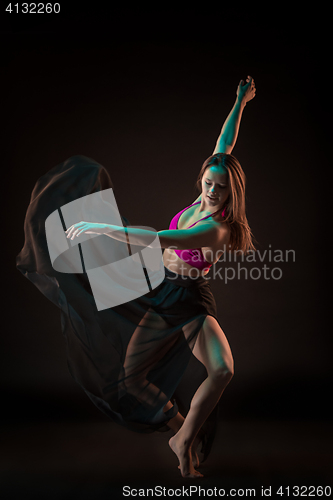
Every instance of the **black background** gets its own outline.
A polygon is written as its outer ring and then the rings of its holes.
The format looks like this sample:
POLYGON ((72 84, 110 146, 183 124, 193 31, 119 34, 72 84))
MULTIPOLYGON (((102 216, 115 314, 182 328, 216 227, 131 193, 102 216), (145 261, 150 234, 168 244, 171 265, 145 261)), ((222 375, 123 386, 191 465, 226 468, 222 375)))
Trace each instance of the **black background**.
POLYGON ((331 422, 332 346, 329 307, 331 249, 329 229, 331 155, 329 150, 331 101, 330 44, 328 37, 328 13, 322 5, 297 7, 279 4, 248 5, 223 3, 188 8, 152 7, 112 7, 111 12, 103 11, 103 2, 95 2, 88 7, 62 5, 60 15, 5 14, 1 19, 2 116, 3 120, 2 173, 3 278, 2 387, 4 425, 37 422, 87 421, 106 423, 106 417, 93 407, 68 373, 58 310, 15 269, 15 258, 24 244, 23 221, 34 184, 45 172, 72 155, 81 154, 95 159, 109 171, 120 211, 133 223, 167 230, 171 217, 199 196, 193 187, 203 161, 212 154, 221 127, 233 104, 238 83, 248 75, 254 76, 258 95, 245 107, 237 143, 233 151, 247 175, 247 216, 260 250, 295 250, 295 262, 257 262, 251 267, 281 267, 282 279, 271 279, 211 280, 220 319, 235 357, 235 376, 221 401, 221 419, 225 422, 283 422, 327 424, 331 422))

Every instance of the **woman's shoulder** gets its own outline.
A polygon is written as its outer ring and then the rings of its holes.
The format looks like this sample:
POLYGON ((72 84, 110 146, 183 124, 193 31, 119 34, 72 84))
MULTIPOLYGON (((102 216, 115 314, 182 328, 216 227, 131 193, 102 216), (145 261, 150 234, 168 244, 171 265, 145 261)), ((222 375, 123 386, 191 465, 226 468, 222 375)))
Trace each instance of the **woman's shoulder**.
POLYGON ((202 227, 203 225, 210 229, 214 227, 215 237, 215 242, 214 247, 219 248, 221 244, 222 246, 228 243, 230 239, 231 233, 230 227, 228 223, 224 221, 220 215, 218 218, 214 217, 209 217, 209 218, 199 222, 202 227))
POLYGON ((229 224, 223 220, 223 219, 220 214, 218 218, 219 219, 212 218, 211 224, 215 226, 216 228, 216 240, 215 247, 218 248, 224 247, 229 244, 231 235, 231 230, 229 224))

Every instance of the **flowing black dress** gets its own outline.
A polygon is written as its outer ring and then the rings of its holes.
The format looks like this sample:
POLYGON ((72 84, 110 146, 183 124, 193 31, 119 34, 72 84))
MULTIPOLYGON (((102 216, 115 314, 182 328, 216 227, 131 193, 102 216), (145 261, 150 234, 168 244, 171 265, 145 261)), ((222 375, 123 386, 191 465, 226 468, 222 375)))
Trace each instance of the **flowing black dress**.
MULTIPOLYGON (((117 306, 102 310, 97 309, 90 285, 86 274, 68 274, 56 271, 52 266, 47 246, 45 231, 45 221, 50 214, 64 205, 83 196, 114 187, 105 168, 92 159, 80 155, 71 157, 49 171, 38 180, 33 190, 24 225, 25 243, 16 260, 17 269, 61 310, 61 326, 67 348, 67 360, 70 373, 94 404, 113 421, 137 432, 168 431, 167 422, 179 411, 186 417, 192 397, 207 375, 205 368, 192 354, 196 338, 207 315, 211 315, 218 320, 215 301, 208 280, 200 276, 195 279, 177 275, 164 267, 165 277, 157 287, 141 297, 117 306), (163 409, 168 400, 173 403, 173 407, 165 413, 163 409)), ((205 433, 202 451, 206 460, 210 450, 216 429, 218 410, 218 404, 202 427, 205 433)), ((121 216, 124 226, 131 224, 125 217, 121 216)))

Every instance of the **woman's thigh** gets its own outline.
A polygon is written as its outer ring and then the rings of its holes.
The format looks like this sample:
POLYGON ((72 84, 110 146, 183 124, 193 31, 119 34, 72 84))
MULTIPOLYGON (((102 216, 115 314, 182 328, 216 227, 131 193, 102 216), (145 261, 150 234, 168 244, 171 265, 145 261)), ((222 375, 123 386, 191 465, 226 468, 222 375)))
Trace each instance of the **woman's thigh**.
POLYGON ((141 373, 150 369, 152 365, 160 360, 177 340, 176 335, 173 339, 168 336, 158 338, 159 332, 171 327, 164 321, 162 317, 152 309, 150 307, 141 320, 133 334, 127 348, 124 364, 124 369, 128 375, 139 369, 141 373))
POLYGON ((230 346, 226 337, 217 320, 212 316, 208 315, 205 319, 194 346, 193 354, 206 368, 208 375, 218 375, 228 373, 233 375, 234 367, 233 358, 230 346))

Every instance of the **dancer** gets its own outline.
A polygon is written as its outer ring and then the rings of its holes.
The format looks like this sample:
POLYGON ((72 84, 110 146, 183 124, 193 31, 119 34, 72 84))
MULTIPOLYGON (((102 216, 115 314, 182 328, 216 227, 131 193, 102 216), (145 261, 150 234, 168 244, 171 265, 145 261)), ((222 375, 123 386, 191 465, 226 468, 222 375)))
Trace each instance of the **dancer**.
MULTIPOLYGON (((246 83, 241 80, 236 91, 236 101, 224 124, 212 155, 204 162, 196 183, 201 192, 197 199, 173 218, 168 229, 157 232, 163 253, 165 277, 162 283, 148 294, 116 307, 97 312, 86 275, 68 275, 56 272, 51 265, 45 251, 45 235, 42 230, 45 219, 55 208, 86 194, 112 186, 106 170, 92 160, 84 157, 73 157, 53 169, 39 180, 33 192, 25 223, 26 244, 17 258, 17 268, 61 309, 63 333, 67 341, 67 356, 70 372, 96 406, 116 422, 138 432, 172 429, 175 433, 169 441, 170 448, 177 456, 182 477, 200 478, 198 449, 200 442, 204 460, 208 457, 216 428, 218 401, 233 375, 233 359, 230 347, 217 316, 216 304, 205 275, 226 249, 248 251, 254 249, 251 232, 245 215, 245 176, 239 162, 231 153, 237 139, 241 117, 245 106, 255 95, 254 79, 248 75, 246 83), (191 371, 194 358, 201 370, 191 371), (51 201, 50 193, 56 193, 57 202, 51 201), (36 220, 40 230, 36 231, 36 220)), ((81 221, 66 229, 67 238, 72 239, 84 233, 105 235, 126 243, 126 236, 117 225, 81 221)), ((147 246, 151 241, 152 231, 128 227, 127 231, 133 244, 147 246)))

